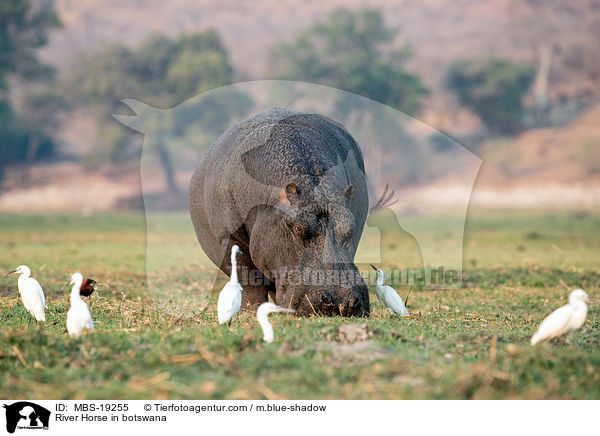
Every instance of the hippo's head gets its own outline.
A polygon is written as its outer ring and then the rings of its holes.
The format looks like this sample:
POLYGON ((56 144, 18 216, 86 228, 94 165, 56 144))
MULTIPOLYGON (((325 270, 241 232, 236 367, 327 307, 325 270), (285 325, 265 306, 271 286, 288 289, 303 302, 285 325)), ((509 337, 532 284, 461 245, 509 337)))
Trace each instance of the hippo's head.
POLYGON ((354 185, 337 186, 339 178, 321 178, 315 183, 314 177, 298 177, 281 189, 276 207, 260 207, 254 214, 250 243, 253 260, 262 271, 268 271, 267 275, 277 286, 277 304, 287 307, 291 305, 301 314, 313 314, 355 316, 368 316, 370 309, 367 287, 353 262, 354 257, 362 229, 362 222, 357 223, 349 205, 354 195, 354 185))
POLYGON ((265 189, 252 189, 270 192, 267 204, 256 206, 250 213, 246 225, 252 261, 276 286, 276 303, 285 307, 291 306, 301 314, 313 314, 355 316, 368 316, 370 309, 367 287, 353 262, 368 210, 368 196, 362 155, 358 146, 344 127, 320 115, 287 114, 264 129, 263 143, 245 150, 241 157, 244 173, 265 189))

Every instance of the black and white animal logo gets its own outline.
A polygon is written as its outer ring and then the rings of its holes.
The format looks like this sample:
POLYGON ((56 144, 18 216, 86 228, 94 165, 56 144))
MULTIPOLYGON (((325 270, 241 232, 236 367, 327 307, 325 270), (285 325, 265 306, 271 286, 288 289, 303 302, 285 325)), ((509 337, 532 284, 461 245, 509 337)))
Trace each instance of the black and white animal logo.
POLYGON ((25 401, 21 401, 8 405, 4 404, 6 419, 6 428, 9 433, 14 433, 16 429, 48 429, 51 412, 45 408, 34 403, 25 401))

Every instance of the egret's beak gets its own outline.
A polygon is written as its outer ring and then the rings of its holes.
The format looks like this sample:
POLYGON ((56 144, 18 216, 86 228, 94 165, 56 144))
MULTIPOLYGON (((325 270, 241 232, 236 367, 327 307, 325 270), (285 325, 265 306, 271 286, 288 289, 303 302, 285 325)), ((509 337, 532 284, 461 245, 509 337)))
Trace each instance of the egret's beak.
POLYGON ((16 269, 11 271, 10 271, 2 275, 4 276, 1 277, 4 277, 10 274, 15 273, 19 270, 16 269))
POLYGON ((588 302, 593 303, 600 304, 600 300, 598 299, 592 299, 588 298, 588 302))
POLYGON ((71 283, 69 282, 65 282, 60 289, 62 290, 65 287, 71 283))
POLYGON ((370 264, 373 269, 377 271, 379 270, 374 266, 375 265, 370 264))
POLYGON ((411 287, 413 286, 411 286, 404 302, 406 308, 408 305, 408 300, 413 288, 411 287))

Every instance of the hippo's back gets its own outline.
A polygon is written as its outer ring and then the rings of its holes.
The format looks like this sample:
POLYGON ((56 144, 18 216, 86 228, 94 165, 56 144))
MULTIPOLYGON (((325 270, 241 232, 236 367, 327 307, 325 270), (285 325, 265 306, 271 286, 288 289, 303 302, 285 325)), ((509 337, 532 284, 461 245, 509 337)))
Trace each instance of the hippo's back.
MULTIPOLYGON (((300 177, 319 178, 335 167, 346 162, 349 154, 353 155, 352 167, 347 169, 348 177, 360 179, 359 184, 364 184, 364 166, 361 152, 354 140, 342 126, 323 116, 292 111, 285 109, 275 108, 244 119, 230 128, 219 137, 200 161, 191 181, 189 195, 190 212, 199 242, 212 261, 219 265, 224 254, 223 241, 242 227, 249 211, 258 204, 273 205, 277 200, 277 194, 289 181, 300 177)), ((357 215, 365 221, 367 205, 365 200, 364 210, 357 215)), ((366 198, 366 184, 362 190, 366 198)))

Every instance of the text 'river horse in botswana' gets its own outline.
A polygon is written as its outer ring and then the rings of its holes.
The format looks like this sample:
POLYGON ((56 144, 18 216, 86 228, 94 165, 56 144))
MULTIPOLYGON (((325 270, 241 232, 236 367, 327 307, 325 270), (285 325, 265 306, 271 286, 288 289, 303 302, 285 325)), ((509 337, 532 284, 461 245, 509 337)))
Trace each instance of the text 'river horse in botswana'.
POLYGON ((368 316, 370 311, 368 290, 353 261, 368 211, 368 197, 362 153, 354 140, 342 126, 323 116, 289 111, 284 109, 272 109, 246 119, 224 132, 212 145, 200 162, 192 178, 189 196, 190 213, 199 242, 210 259, 226 274, 231 275, 230 250, 237 243, 243 252, 238 259, 238 270, 243 288, 242 310, 267 301, 269 293, 278 305, 295 309, 299 314, 308 315, 312 314, 354 316, 368 316))

